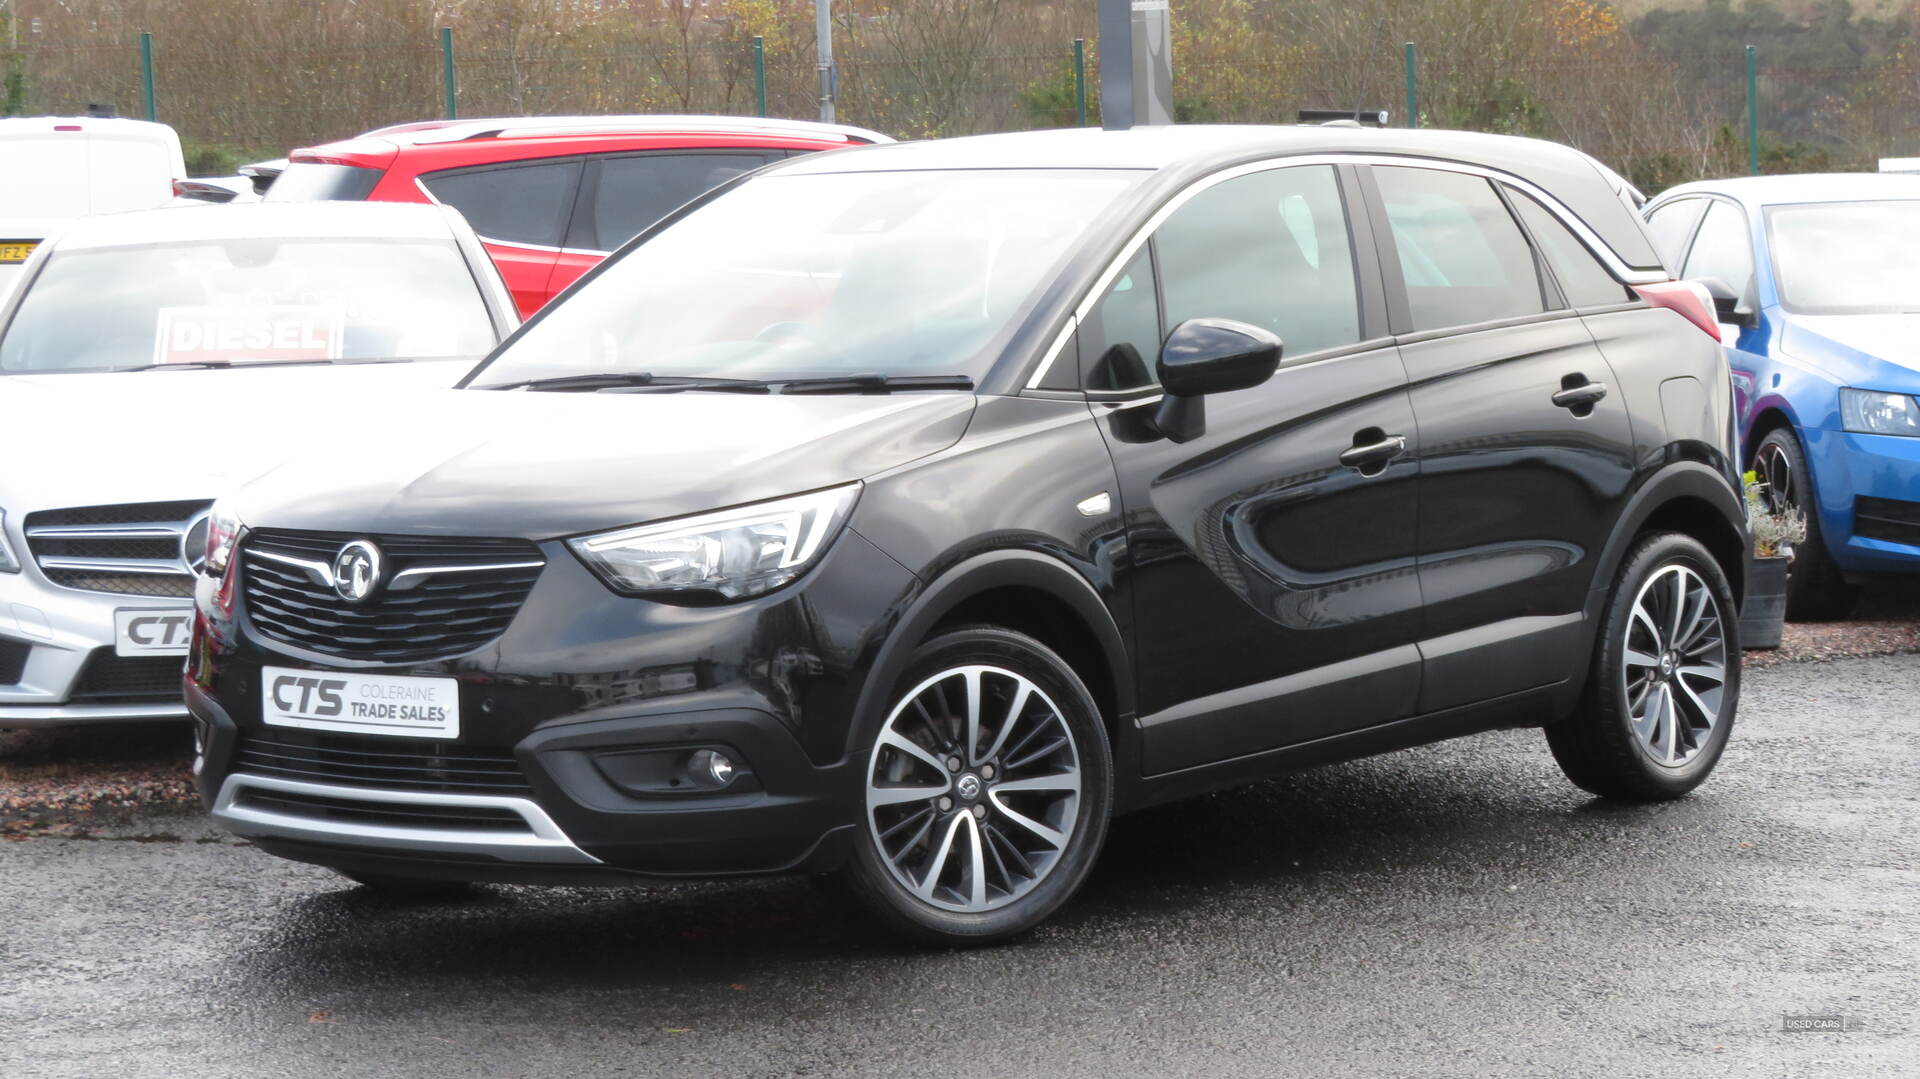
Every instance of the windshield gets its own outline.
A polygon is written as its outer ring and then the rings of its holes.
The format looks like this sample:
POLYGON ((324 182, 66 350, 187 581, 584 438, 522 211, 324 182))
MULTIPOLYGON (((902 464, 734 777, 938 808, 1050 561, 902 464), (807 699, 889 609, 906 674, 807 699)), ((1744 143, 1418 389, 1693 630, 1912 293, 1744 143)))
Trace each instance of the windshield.
POLYGON ((453 241, 411 241, 250 238, 55 252, 27 289, 0 345, 0 373, 116 370, 154 365, 461 357, 479 357, 495 344, 494 328, 473 276, 453 241))
POLYGON ((1875 201, 1773 206, 1766 211, 1766 222, 1781 304, 1791 312, 1810 315, 1920 312, 1920 201, 1875 201))
POLYGON ((848 374, 981 376, 1073 242, 1097 215, 1142 174, 1122 171, 980 170, 769 176, 745 184, 618 256, 586 287, 552 308, 476 375, 475 387, 572 375, 641 372, 658 375, 764 379, 829 377, 848 374))

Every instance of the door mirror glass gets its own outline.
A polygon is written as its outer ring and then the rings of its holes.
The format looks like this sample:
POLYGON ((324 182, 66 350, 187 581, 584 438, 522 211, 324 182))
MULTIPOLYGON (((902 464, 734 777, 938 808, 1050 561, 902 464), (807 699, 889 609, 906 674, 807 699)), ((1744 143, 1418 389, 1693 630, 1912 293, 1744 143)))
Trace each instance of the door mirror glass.
POLYGON ((1199 318, 1185 321, 1176 328, 1163 345, 1157 365, 1158 379, 1165 394, 1154 420, 1156 428, 1173 442, 1189 442, 1206 432, 1202 396, 1251 388, 1267 381, 1277 369, 1282 351, 1281 339, 1265 329, 1229 319, 1199 318))

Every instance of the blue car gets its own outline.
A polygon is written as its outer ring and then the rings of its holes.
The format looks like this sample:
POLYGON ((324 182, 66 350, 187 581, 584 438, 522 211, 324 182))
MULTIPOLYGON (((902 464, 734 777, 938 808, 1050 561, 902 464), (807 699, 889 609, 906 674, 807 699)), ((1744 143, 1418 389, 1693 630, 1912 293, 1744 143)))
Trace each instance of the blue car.
POLYGON ((1748 465, 1769 485, 1769 497, 1802 509, 1808 520, 1809 540, 1799 548, 1789 586, 1788 617, 1796 621, 1846 617, 1862 584, 1876 574, 1920 572, 1920 307, 1920 176, 1854 174, 1756 177, 1689 184, 1670 189, 1645 209, 1657 250, 1676 275, 1705 284, 1714 295, 1733 371, 1737 416, 1748 465))

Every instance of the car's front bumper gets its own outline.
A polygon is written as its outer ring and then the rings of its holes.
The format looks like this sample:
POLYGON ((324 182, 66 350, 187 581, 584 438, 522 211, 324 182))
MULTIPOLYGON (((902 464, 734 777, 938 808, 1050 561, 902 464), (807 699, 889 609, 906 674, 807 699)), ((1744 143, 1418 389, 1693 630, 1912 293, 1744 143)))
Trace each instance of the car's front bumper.
POLYGON ((29 566, 20 572, 0 574, 0 661, 0 694, 0 729, 139 720, 183 720, 189 715, 174 679, 182 657, 122 657, 115 654, 115 611, 123 609, 179 613, 191 610, 185 598, 133 596, 65 588, 45 582, 29 566))
POLYGON ((1820 522, 1835 562, 1846 572, 1865 573, 1920 571, 1920 438, 1824 431, 1821 438, 1808 440, 1816 490, 1819 498, 1820 522))
POLYGON ((549 546, 547 564, 505 634, 486 648, 458 659, 405 667, 328 663, 309 653, 297 655, 259 634, 240 609, 225 625, 213 626, 212 581, 202 586, 203 617, 185 687, 203 750, 196 764, 204 802, 219 822, 273 853, 349 871, 493 881, 570 882, 633 876, 718 876, 824 868, 842 857, 859 815, 859 767, 846 754, 849 719, 872 644, 862 637, 886 625, 885 611, 912 590, 912 577, 849 530, 800 583, 769 596, 719 607, 679 607, 615 595, 558 544, 549 546), (268 666, 457 679, 461 734, 448 742, 285 729, 262 721, 262 669, 268 666), (659 789, 660 768, 703 748, 720 749, 739 766, 738 778, 722 790, 659 789))

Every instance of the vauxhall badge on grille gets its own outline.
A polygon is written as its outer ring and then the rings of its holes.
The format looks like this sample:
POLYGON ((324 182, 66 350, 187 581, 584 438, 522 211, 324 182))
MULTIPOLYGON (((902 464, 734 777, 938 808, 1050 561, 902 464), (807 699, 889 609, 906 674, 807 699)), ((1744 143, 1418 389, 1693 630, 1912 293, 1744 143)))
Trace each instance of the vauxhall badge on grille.
POLYGON ((382 567, 382 557, 379 548, 369 541, 357 540, 344 545, 336 556, 332 566, 333 586, 337 594, 349 602, 361 602, 370 597, 380 582, 382 567))

